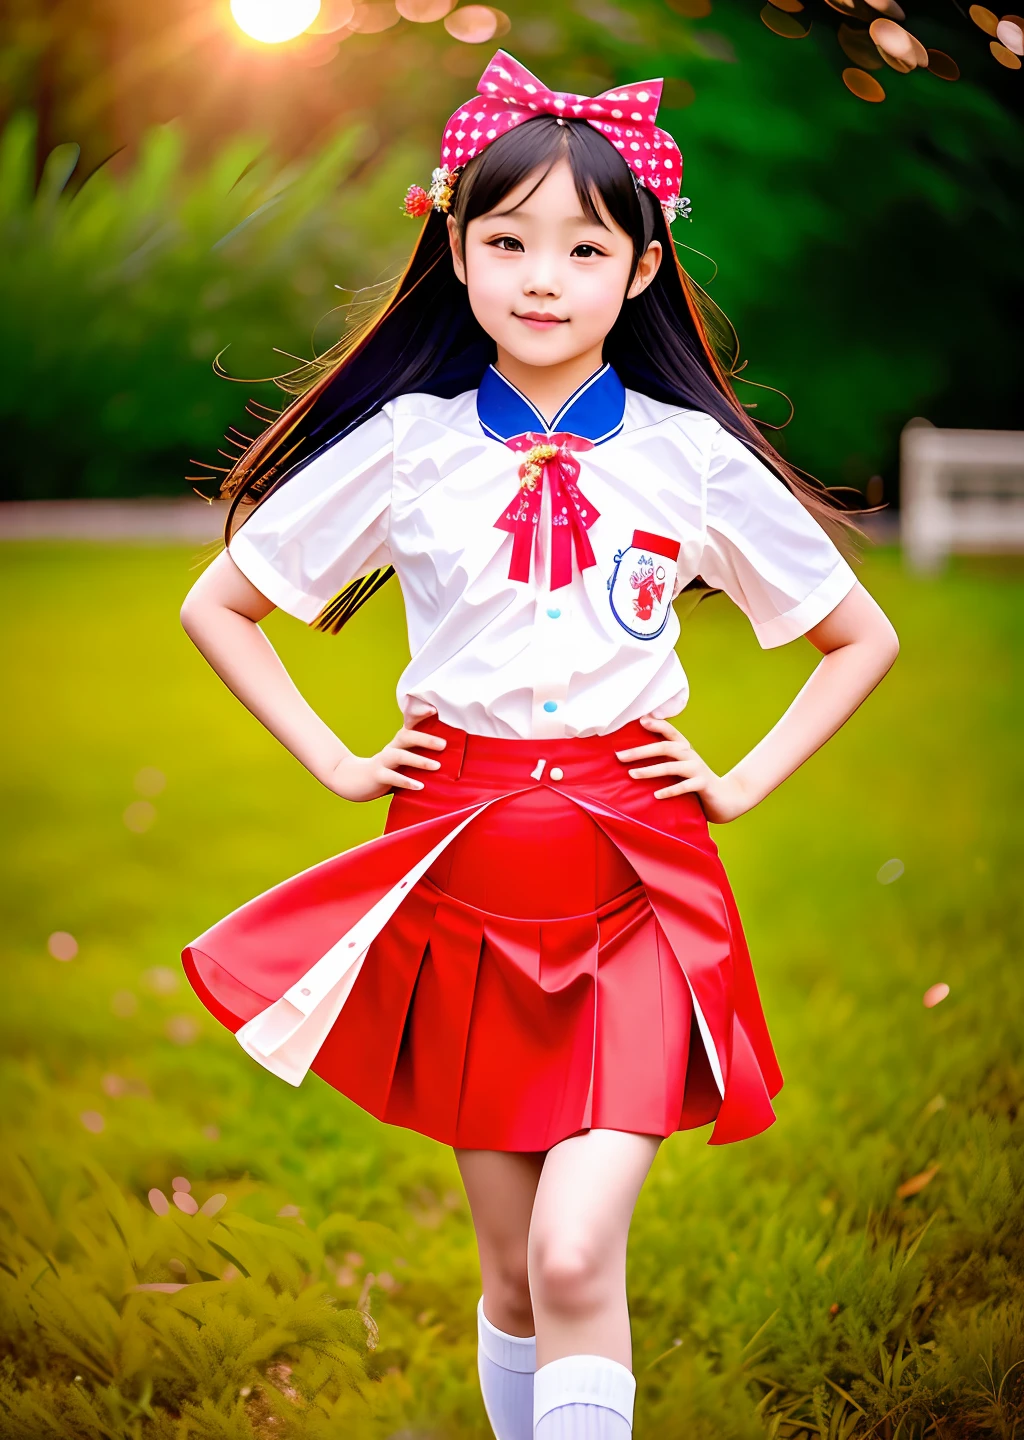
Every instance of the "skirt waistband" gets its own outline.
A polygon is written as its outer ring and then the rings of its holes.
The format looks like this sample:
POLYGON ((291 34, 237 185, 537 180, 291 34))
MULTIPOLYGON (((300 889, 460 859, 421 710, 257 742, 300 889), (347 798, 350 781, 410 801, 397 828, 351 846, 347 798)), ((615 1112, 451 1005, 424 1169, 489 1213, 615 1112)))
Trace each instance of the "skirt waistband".
POLYGON ((430 716, 418 724, 415 729, 445 738, 447 744, 443 751, 429 751, 430 755, 440 761, 441 769, 433 774, 450 779, 482 780, 512 789, 528 786, 531 780, 562 779, 571 785, 592 785, 611 771, 621 775, 625 768, 615 753, 619 750, 649 743, 656 738, 637 720, 605 735, 555 739, 510 739, 472 734, 430 716))

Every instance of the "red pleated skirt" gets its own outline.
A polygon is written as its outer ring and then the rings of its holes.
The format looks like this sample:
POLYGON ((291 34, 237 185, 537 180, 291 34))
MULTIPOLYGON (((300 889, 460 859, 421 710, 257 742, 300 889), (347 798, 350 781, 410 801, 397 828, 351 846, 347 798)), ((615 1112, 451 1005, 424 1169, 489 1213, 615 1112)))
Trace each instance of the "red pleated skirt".
POLYGON ((592 1127, 662 1135, 716 1121, 711 1144, 755 1135, 775 1120, 769 1099, 782 1087, 733 897, 698 800, 691 795, 656 801, 652 792, 665 782, 632 779, 615 751, 651 741, 638 723, 598 738, 528 741, 472 736, 431 719, 420 726, 447 740, 439 772, 416 771, 425 788, 393 794, 385 834, 275 887, 212 927, 182 953, 189 980, 211 1012, 235 1032, 300 984, 310 968, 384 897, 408 889, 376 935, 310 1068, 377 1118, 462 1148, 538 1152, 592 1127))

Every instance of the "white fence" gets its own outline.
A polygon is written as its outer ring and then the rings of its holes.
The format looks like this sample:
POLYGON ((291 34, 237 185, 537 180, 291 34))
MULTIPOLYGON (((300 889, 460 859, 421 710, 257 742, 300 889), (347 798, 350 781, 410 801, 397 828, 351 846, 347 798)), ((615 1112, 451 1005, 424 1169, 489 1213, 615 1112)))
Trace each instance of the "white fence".
POLYGON ((63 539, 142 543, 181 543, 215 541, 222 535, 227 505, 222 502, 208 504, 193 495, 179 498, 166 498, 117 500, 93 498, 79 501, 15 501, 0 503, 0 540, 63 539))
POLYGON ((950 552, 1000 552, 1024 549, 1024 431, 942 429, 917 419, 908 423, 901 435, 901 541, 909 566, 920 571, 938 570, 950 552))

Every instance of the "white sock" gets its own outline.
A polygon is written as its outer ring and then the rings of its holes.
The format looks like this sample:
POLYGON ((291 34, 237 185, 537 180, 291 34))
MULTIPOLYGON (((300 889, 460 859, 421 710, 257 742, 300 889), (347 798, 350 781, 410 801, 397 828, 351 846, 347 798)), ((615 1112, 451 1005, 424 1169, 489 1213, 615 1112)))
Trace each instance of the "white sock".
POLYGON ((478 1329, 478 1370, 485 1409, 496 1440, 533 1440, 534 1428, 533 1392, 536 1363, 536 1336, 520 1337, 505 1334, 484 1316, 482 1296, 477 1307, 478 1329))
POLYGON ((628 1368, 607 1357, 585 1354, 563 1357, 542 1366, 536 1372, 534 1386, 534 1414, 535 1440, 630 1440, 636 1384, 634 1376, 628 1368))

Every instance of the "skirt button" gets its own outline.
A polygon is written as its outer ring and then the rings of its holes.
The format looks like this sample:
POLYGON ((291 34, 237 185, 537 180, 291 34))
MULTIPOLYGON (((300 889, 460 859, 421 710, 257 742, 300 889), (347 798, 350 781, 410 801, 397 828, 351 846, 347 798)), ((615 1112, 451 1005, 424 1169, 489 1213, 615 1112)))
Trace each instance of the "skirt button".
POLYGON ((558 782, 563 779, 563 769, 555 767, 550 770, 549 774, 552 781, 558 782))

